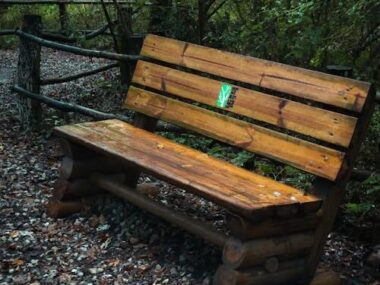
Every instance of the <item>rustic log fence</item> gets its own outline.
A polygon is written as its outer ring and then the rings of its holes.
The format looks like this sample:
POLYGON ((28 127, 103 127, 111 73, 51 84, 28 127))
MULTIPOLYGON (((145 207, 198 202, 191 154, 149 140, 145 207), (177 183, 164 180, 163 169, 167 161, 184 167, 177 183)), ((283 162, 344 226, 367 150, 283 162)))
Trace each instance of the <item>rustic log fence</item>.
MULTIPOLYGON (((76 104, 57 100, 40 94, 40 87, 44 85, 58 84, 68 82, 92 75, 114 68, 124 66, 126 74, 121 69, 120 81, 124 84, 128 84, 130 75, 133 71, 134 67, 129 65, 142 58, 141 56, 104 51, 92 50, 64 44, 45 39, 39 28, 41 27, 41 17, 33 15, 25 15, 23 21, 22 29, 8 30, 0 32, 0 35, 15 35, 20 37, 20 51, 19 55, 16 85, 11 89, 18 94, 18 102, 20 119, 23 129, 39 128, 41 118, 41 103, 53 108, 67 112, 75 112, 98 120, 111 119, 119 119, 125 121, 130 121, 129 117, 121 115, 103 112, 76 104), (95 69, 64 77, 40 79, 40 54, 41 46, 84 56, 108 59, 118 61, 115 63, 109 64, 95 69)), ((133 53, 138 54, 143 36, 130 34, 123 38, 129 43, 123 48, 124 52, 132 51, 133 53)), ((176 132, 183 132, 182 128, 167 124, 160 124, 157 131, 176 132)))

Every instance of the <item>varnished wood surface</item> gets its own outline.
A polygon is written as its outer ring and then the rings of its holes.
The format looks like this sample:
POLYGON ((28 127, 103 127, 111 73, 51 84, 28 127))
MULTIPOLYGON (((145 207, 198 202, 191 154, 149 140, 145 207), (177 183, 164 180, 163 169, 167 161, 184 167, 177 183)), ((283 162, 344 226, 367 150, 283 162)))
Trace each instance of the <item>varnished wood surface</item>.
POLYGON ((180 41, 152 35, 148 35, 145 39, 141 53, 141 55, 174 64, 205 72, 226 78, 235 80, 278 91, 343 108, 357 112, 362 110, 370 86, 368 83, 346 78, 331 75, 256 58, 236 54, 180 41))
POLYGON ((296 189, 242 169, 220 160, 210 157, 206 154, 178 144, 159 136, 117 120, 106 120, 108 121, 93 122, 59 127, 55 129, 58 134, 77 143, 83 144, 92 149, 121 158, 160 178, 207 198, 220 204, 231 210, 242 214, 249 218, 257 214, 273 215, 277 208, 292 206, 296 205, 300 207, 315 205, 317 209, 321 201, 313 196, 305 195, 296 189))
MULTIPOLYGON (((234 105, 230 108, 225 108, 229 111, 291 130, 316 138, 345 147, 349 146, 356 122, 356 118, 338 113, 318 108, 245 88, 234 86, 237 87, 236 98, 234 105)), ((219 91, 223 82, 200 76, 144 61, 139 61, 136 68, 132 81, 139 84, 175 95, 184 98, 189 99, 215 107, 219 91)))
POLYGON ((134 87, 131 87, 124 103, 126 107, 156 118, 164 120, 241 148, 281 161, 322 177, 332 180, 334 180, 340 169, 344 154, 338 151, 305 141, 277 132, 223 115, 189 104, 134 87))

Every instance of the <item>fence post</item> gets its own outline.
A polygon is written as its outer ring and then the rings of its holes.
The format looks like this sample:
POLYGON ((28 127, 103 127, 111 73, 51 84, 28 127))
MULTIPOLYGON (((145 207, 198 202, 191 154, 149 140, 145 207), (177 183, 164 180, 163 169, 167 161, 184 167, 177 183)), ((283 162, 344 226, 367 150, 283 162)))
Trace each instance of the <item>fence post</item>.
MULTIPOLYGON (((41 48, 39 44, 30 41, 20 36, 19 54, 17 70, 17 84, 25 89, 34 93, 40 93, 40 54, 41 48)), ((17 95, 17 102, 19 113, 19 117, 21 124, 21 128, 25 130, 35 129, 39 127, 41 120, 41 105, 38 101, 33 100, 21 95, 17 95)), ((39 36, 41 25, 41 17, 36 15, 24 15, 22 26, 22 31, 24 31, 39 36)))
MULTIPOLYGON (((119 52, 123 54, 131 54, 129 41, 132 34, 132 12, 130 7, 122 7, 121 10, 118 10, 117 39, 119 48, 119 52)), ((122 87, 126 87, 130 85, 132 75, 134 70, 135 64, 129 61, 120 61, 120 80, 122 87)))

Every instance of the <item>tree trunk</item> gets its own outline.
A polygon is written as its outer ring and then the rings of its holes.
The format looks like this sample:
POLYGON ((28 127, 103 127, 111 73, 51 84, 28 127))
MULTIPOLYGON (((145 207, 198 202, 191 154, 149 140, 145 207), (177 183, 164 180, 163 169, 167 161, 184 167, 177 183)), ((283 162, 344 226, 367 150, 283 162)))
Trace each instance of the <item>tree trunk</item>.
MULTIPOLYGON (((36 93, 40 93, 40 52, 41 48, 39 44, 31 41, 23 37, 20 37, 19 56, 17 74, 17 81, 18 85, 29 91, 36 93)), ((40 102, 21 95, 17 95, 17 103, 19 111, 19 118, 21 122, 21 127, 26 130, 35 129, 39 127, 41 120, 41 107, 40 102)), ((41 23, 41 17, 36 15, 25 15, 23 19, 22 30, 29 33, 39 36, 39 34, 41 23)))
POLYGON ((61 29, 61 32, 66 32, 68 28, 68 21, 66 5, 64 3, 60 3, 59 6, 59 17, 61 29))
POLYGON ((202 0, 198 0, 198 43, 201 44, 203 43, 203 40, 207 22, 208 18, 207 11, 208 13, 207 7, 208 1, 202 0))

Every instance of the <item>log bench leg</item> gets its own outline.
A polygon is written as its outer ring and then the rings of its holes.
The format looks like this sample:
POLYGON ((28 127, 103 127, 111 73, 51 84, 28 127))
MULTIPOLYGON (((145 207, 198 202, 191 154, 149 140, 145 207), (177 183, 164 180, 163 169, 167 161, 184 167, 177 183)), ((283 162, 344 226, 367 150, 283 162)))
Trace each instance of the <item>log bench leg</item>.
POLYGON ((106 192, 89 181, 89 177, 94 172, 109 174, 112 179, 122 183, 125 181, 127 166, 120 161, 113 158, 104 156, 67 140, 61 140, 61 144, 64 152, 64 157, 60 169, 60 176, 54 186, 53 195, 47 206, 47 214, 52 217, 57 218, 61 218, 72 214, 81 211, 85 206, 84 200, 90 197, 97 196, 106 192))
POLYGON ((334 285, 339 284, 338 279, 334 274, 330 273, 317 274, 312 282, 305 282, 305 267, 307 258, 314 243, 315 231, 321 219, 321 212, 316 212, 305 215, 297 215, 284 219, 272 218, 259 222, 253 222, 232 213, 228 216, 227 220, 231 233, 231 237, 226 243, 223 250, 223 264, 218 269, 214 277, 214 285, 264 285, 290 284, 294 285, 319 284, 334 285))

